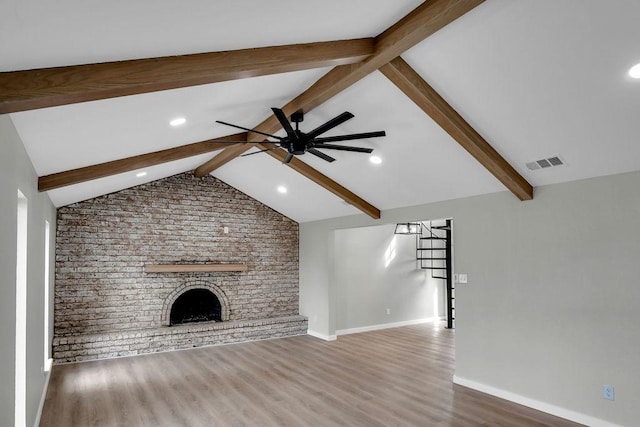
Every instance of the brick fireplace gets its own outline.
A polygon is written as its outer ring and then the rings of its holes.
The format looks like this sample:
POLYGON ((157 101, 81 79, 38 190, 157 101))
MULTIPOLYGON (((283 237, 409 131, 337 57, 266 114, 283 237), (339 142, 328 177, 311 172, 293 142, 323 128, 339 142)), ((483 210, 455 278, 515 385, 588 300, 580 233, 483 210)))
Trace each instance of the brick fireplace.
POLYGON ((58 209, 53 357, 56 363, 105 358, 208 345, 302 334, 306 333, 307 321, 298 312, 298 224, 213 177, 197 178, 185 173, 58 209), (173 264, 198 265, 212 263, 237 263, 246 265, 246 271, 186 272, 144 272, 148 264, 173 264), (188 320, 172 324, 172 308, 183 312, 188 320), (203 299, 202 307, 182 304, 192 292, 196 306, 203 299), (206 306, 204 299, 212 301, 213 306, 206 306))

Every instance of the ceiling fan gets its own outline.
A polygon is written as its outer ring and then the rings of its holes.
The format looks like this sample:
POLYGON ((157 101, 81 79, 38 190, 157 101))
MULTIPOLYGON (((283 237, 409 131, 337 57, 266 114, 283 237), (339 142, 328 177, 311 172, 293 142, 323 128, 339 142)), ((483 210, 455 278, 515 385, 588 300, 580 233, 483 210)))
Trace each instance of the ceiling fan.
MULTIPOLYGON (((343 113, 307 133, 299 130, 299 123, 305 119, 302 112, 292 113, 290 123, 282 110, 278 108, 271 109, 285 131, 287 135, 283 137, 269 134, 258 130, 251 129, 221 121, 215 121, 218 123, 276 139, 275 143, 288 152, 283 164, 289 163, 295 155, 301 155, 308 152, 328 162, 332 162, 336 159, 318 150, 326 149, 366 153, 371 153, 374 149, 331 144, 335 142, 386 136, 385 131, 380 131, 324 137, 319 136, 354 117, 354 115, 348 112, 343 113), (295 130, 291 124, 295 123, 295 130)), ((246 156, 272 150, 279 147, 276 147, 242 155, 246 156)))

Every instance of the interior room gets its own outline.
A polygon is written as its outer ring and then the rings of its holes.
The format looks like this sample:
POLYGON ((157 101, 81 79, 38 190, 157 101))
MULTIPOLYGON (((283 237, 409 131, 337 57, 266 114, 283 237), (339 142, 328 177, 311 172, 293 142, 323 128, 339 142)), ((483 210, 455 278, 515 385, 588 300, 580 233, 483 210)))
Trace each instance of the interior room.
POLYGON ((187 6, 166 1, 91 4, 75 0, 50 3, 10 0, 0 3, 0 266, 3 284, 0 293, 0 426, 221 425, 637 426, 639 420, 640 289, 636 286, 640 248, 640 149, 636 139, 640 129, 640 3, 635 1, 371 0, 190 2, 187 6))

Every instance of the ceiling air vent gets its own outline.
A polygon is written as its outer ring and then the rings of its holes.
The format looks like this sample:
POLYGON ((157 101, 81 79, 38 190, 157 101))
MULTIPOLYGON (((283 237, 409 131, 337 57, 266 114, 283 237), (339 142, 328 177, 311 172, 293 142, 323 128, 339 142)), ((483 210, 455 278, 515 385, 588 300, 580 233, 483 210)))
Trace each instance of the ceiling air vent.
POLYGON ((525 164, 529 170, 535 170, 552 167, 564 165, 566 163, 558 156, 547 158, 541 159, 531 162, 525 164))

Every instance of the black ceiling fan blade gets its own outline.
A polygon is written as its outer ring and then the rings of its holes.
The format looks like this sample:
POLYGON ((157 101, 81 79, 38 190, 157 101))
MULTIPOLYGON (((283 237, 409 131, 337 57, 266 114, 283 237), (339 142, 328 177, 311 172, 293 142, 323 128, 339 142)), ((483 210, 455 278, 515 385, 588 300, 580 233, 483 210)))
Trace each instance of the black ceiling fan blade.
POLYGON ((273 148, 269 148, 253 152, 249 153, 242 154, 240 157, 248 156, 261 153, 268 151, 274 150, 278 148, 279 147, 271 147, 273 148))
POLYGON ((373 152, 373 149, 369 148, 355 147, 338 145, 328 144, 316 144, 315 147, 317 149, 331 149, 345 151, 358 152, 365 153, 369 153, 373 152))
POLYGON ((283 161, 283 164, 287 164, 290 163, 294 156, 292 153, 288 153, 286 157, 283 161))
POLYGON ((321 143, 334 142, 350 140, 362 139, 387 136, 385 131, 374 131, 376 132, 371 132, 352 134, 340 135, 329 137, 315 138, 311 143, 321 143))
POLYGON ((296 138, 297 136, 291 125, 287 119, 286 116, 282 110, 278 108, 271 108, 274 114, 287 134, 290 138, 296 138))
POLYGON ((217 120, 215 122, 225 125, 236 128, 263 135, 269 137, 275 138, 281 140, 284 138, 277 136, 269 134, 256 130, 251 129, 244 127, 221 121, 217 120))
POLYGON ((336 159, 323 153, 318 150, 317 150, 314 148, 311 148, 307 149, 307 153, 308 152, 318 157, 319 157, 328 162, 332 162, 336 160, 336 159))
POLYGON ((330 120, 324 124, 306 134, 308 139, 312 139, 328 131, 341 124, 354 117, 354 115, 349 112, 345 112, 330 120))

